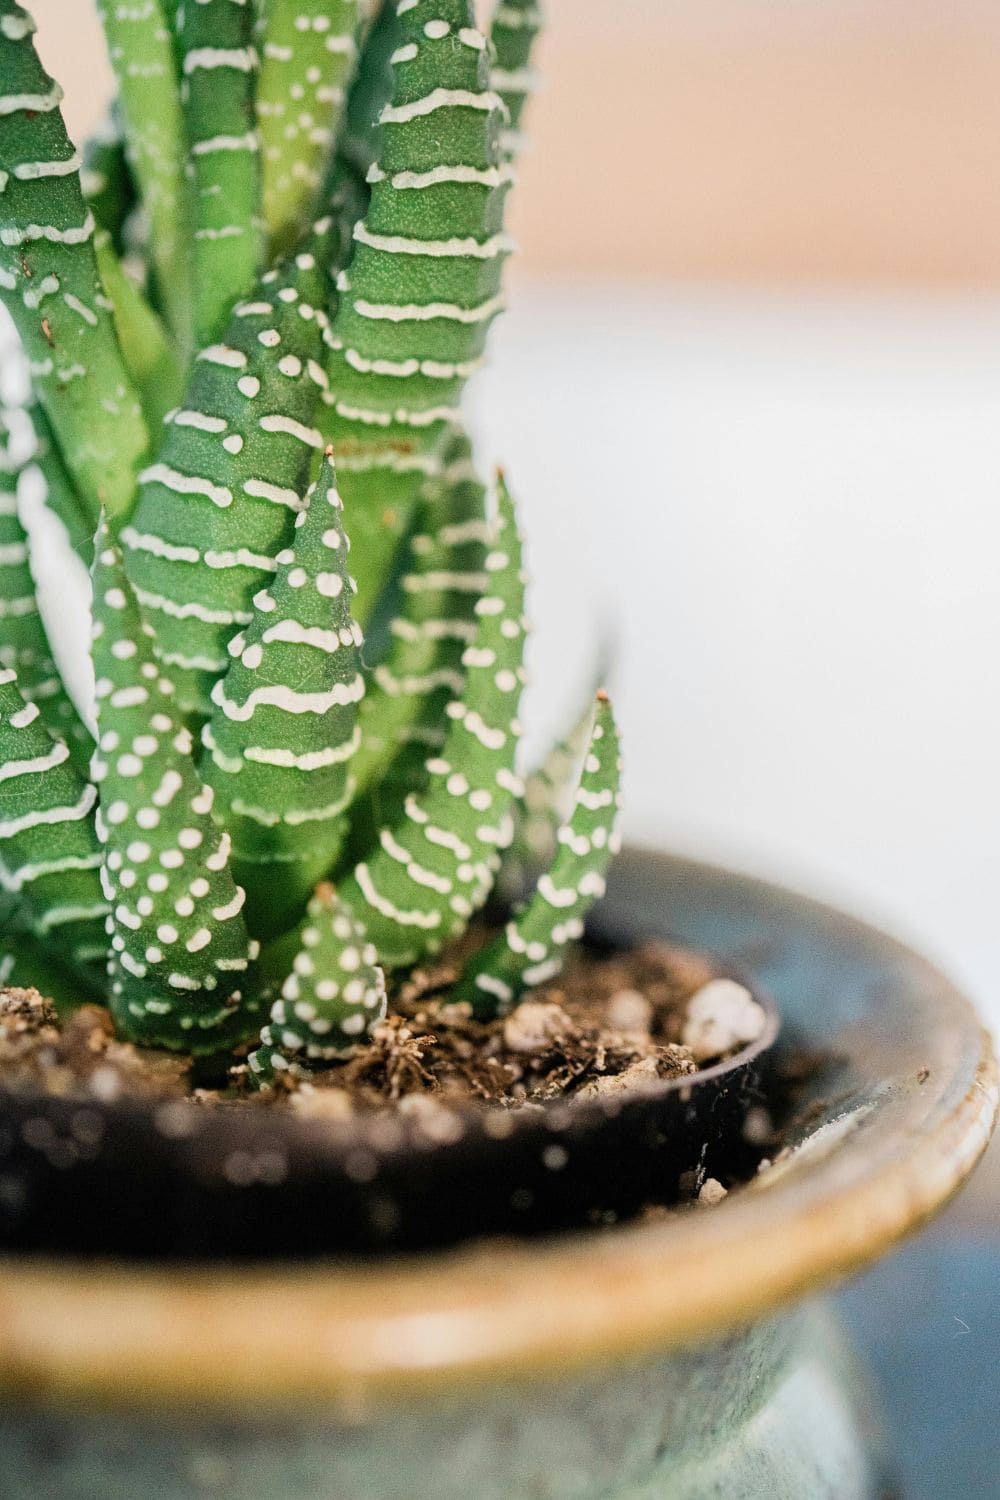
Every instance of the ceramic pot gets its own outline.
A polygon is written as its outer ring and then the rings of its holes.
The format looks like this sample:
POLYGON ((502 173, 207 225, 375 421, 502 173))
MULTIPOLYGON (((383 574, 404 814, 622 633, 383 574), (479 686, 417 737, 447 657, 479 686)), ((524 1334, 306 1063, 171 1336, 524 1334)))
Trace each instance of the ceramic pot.
POLYGON ((621 860, 599 919, 601 936, 627 942, 658 934, 713 952, 779 1001, 787 1036, 822 1054, 802 1143, 790 1159, 714 1208, 692 1208, 649 1222, 357 1262, 176 1266, 6 1254, 0 1265, 0 1495, 10 1500, 419 1500, 698 1500, 705 1496, 876 1500, 887 1483, 864 1381, 812 1293, 873 1259, 935 1212, 966 1178, 986 1145, 997 1111, 997 1079, 989 1041, 968 1003, 924 960, 861 924, 774 887, 686 862, 633 852, 621 860))

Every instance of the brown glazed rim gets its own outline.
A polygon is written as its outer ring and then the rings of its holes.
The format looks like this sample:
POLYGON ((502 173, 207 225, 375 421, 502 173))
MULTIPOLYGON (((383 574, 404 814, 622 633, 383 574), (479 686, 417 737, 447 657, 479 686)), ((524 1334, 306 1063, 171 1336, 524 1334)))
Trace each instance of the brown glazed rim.
MULTIPOLYGON (((754 1185, 710 1212, 691 1212, 649 1224, 586 1232, 535 1242, 499 1242, 364 1264, 339 1261, 302 1266, 158 1267, 0 1257, 0 1391, 20 1398, 130 1405, 289 1409, 333 1402, 355 1411, 469 1382, 552 1375, 591 1363, 664 1352, 738 1329, 874 1260, 935 1213, 966 1180, 988 1143, 998 1110, 998 1077, 991 1042, 968 1001, 946 980, 936 975, 933 1021, 926 1038, 926 1069, 872 1096, 865 1120, 829 1151, 754 1185)), ((892 940, 802 898, 776 892, 784 904, 838 923, 864 941, 918 962, 892 940)))

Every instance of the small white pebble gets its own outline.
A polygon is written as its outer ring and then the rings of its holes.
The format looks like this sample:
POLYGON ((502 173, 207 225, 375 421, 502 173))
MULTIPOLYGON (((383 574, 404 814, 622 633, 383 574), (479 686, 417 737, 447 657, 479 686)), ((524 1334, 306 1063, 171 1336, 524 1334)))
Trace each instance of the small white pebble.
POLYGON ((623 1033, 637 1033, 650 1034, 653 1018, 653 1007, 649 1000, 638 991, 631 989, 624 989, 615 993, 608 1002, 607 1013, 607 1024, 611 1030, 623 1033))
POLYGON ((105 1065, 97 1068, 90 1076, 88 1083, 89 1092, 103 1102, 109 1103, 117 1097, 121 1090, 121 1081, 118 1073, 113 1067, 105 1065))
POLYGON ((728 1194, 728 1190, 715 1178, 707 1178, 703 1184, 698 1194, 698 1203, 709 1206, 717 1204, 723 1200, 728 1194))
POLYGON ((517 1007, 504 1022, 504 1043, 510 1051, 527 1053, 542 1050, 553 1038, 565 1033, 570 1023, 564 1011, 557 1004, 528 1001, 517 1007))
POLYGON ((687 1016, 681 1040, 699 1063, 726 1055, 758 1039, 766 1026, 766 1013, 745 987, 729 979, 720 978, 708 982, 688 1001, 687 1016))

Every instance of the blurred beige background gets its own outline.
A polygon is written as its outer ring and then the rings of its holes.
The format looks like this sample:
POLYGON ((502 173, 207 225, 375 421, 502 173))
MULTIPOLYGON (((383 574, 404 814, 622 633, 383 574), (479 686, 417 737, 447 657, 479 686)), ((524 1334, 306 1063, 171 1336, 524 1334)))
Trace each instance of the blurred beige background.
MULTIPOLYGON (((515 227, 525 249, 521 268, 753 279, 881 280, 994 283, 1000 274, 1000 6, 993 0, 545 0, 552 21, 541 63, 545 85, 530 125, 536 148, 523 170, 515 227)), ((71 128, 82 135, 99 117, 109 86, 92 0, 30 0, 49 67, 66 84, 71 128)))

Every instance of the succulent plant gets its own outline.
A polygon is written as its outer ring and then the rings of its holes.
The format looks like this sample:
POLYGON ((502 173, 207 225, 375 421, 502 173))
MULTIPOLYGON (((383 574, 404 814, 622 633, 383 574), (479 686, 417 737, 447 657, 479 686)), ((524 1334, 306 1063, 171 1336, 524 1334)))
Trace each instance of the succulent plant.
POLYGON ((603 693, 566 744, 525 784, 517 768, 525 633, 520 533, 507 482, 481 483, 463 423, 461 397, 503 300, 504 220, 540 13, 529 0, 503 0, 484 34, 470 0, 290 0, 106 1, 100 9, 119 89, 112 115, 80 159, 64 130, 59 90, 38 61, 30 16, 15 0, 0 0, 0 286, 30 370, 31 401, 0 418, 0 854, 3 979, 42 987, 63 1007, 103 999, 123 1039, 204 1055, 250 1046, 248 1077, 259 1084, 348 1052, 384 1014, 396 978, 461 935, 489 900, 506 858, 548 845, 552 867, 471 959, 454 992, 480 1016, 500 1014, 557 971, 596 896, 615 842, 619 765, 616 723, 603 693), (94 712, 78 712, 57 670, 36 597, 18 499, 31 478, 93 572, 94 712))

